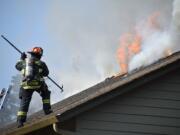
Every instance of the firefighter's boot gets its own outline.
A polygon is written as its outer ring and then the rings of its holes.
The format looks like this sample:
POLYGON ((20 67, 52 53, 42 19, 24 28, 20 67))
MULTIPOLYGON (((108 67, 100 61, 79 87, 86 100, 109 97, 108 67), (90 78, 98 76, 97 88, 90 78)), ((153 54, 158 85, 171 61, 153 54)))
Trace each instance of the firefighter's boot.
POLYGON ((48 110, 44 110, 45 115, 47 115, 53 112, 51 109, 46 109, 48 110))
POLYGON ((24 126, 24 123, 20 121, 16 122, 18 123, 17 127, 20 128, 24 126))

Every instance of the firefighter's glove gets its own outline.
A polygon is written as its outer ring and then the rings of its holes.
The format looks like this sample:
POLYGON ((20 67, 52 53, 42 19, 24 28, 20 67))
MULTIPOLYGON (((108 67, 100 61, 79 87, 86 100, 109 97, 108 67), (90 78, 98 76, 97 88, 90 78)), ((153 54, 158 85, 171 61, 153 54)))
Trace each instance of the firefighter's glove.
POLYGON ((24 51, 21 55, 21 60, 26 60, 24 59, 28 57, 27 56, 25 52, 24 51))

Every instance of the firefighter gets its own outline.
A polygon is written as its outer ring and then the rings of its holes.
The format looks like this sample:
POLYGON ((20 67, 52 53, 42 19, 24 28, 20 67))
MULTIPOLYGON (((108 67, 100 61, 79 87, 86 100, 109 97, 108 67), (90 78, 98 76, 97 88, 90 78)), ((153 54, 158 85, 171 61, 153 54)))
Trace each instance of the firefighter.
POLYGON ((47 65, 46 66, 45 62, 41 61, 41 58, 43 54, 43 49, 40 47, 35 47, 29 52, 29 57, 24 53, 22 53, 20 61, 17 62, 15 67, 19 72, 20 70, 23 77, 22 76, 22 81, 19 94, 20 102, 20 106, 19 110, 17 114, 17 118, 18 128, 24 126, 24 122, 26 122, 26 119, 29 106, 32 96, 33 92, 35 91, 39 93, 42 98, 43 104, 43 108, 45 115, 52 113, 50 101, 50 93, 51 93, 48 89, 43 77, 44 77, 48 76, 49 72, 47 65))

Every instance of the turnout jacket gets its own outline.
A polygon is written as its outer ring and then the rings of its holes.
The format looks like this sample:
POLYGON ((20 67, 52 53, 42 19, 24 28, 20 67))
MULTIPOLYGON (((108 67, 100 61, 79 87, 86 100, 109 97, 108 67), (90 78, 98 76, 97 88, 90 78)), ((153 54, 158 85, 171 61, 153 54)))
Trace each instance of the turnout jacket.
POLYGON ((40 88, 43 83, 44 83, 44 78, 42 78, 48 76, 49 72, 49 70, 46 64, 44 64, 46 63, 38 59, 35 59, 34 64, 35 62, 36 70, 37 70, 35 76, 33 80, 28 81, 25 77, 26 68, 26 64, 25 60, 19 60, 16 64, 15 66, 18 71, 21 71, 22 76, 23 76, 22 80, 21 87, 25 89, 36 89, 40 88))

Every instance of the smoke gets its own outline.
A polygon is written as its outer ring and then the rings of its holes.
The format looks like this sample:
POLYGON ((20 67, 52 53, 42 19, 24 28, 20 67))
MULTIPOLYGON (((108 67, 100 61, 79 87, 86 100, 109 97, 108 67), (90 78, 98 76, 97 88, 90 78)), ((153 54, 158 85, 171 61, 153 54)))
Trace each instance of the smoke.
POLYGON ((13 76, 11 82, 12 88, 8 94, 6 100, 6 102, 4 102, 3 107, 0 111, 0 126, 1 124, 0 128, 2 128, 4 126, 13 122, 15 122, 16 118, 16 115, 19 108, 19 89, 20 85, 19 87, 21 80, 21 76, 19 75, 15 75, 17 76, 13 76))
POLYGON ((169 33, 163 32, 165 33, 158 32, 160 33, 156 32, 158 33, 154 33, 151 37, 148 37, 148 38, 142 46, 142 51, 134 57, 131 61, 129 65, 129 70, 132 71, 135 69, 140 67, 149 65, 153 63, 163 57, 165 52, 164 51, 168 48, 170 48, 170 44, 169 42, 170 38, 168 34, 169 33))
MULTIPOLYGON (((169 20, 171 12, 171 8, 172 0, 146 0, 148 1, 140 0, 134 0, 133 2, 130 0, 101 0, 97 1, 97 0, 86 1, 80 0, 68 2, 69 1, 53 1, 50 5, 49 10, 49 14, 47 17, 47 22, 46 22, 48 31, 53 40, 59 44, 52 44, 52 49, 47 51, 54 53, 47 60, 52 62, 47 65, 56 65, 56 67, 50 67, 51 73, 57 75, 53 77, 58 79, 61 85, 63 81, 65 91, 62 95, 58 96, 52 95, 55 100, 57 101, 59 97, 66 97, 78 92, 101 81, 107 77, 114 75, 120 71, 118 63, 116 57, 116 51, 118 47, 120 35, 125 32, 132 30, 139 20, 143 20, 153 12, 158 11, 162 13, 161 22, 162 20, 164 27, 170 24, 169 20)), ((146 53, 142 53, 139 57, 144 59, 135 58, 132 62, 131 67, 137 67, 135 60, 144 61, 144 65, 146 65, 146 60, 142 60, 151 57, 144 54, 146 53)), ((156 45, 154 44, 151 48, 151 52, 163 48, 159 45, 157 49, 155 49, 156 45)), ((158 32, 148 40, 152 39, 151 43, 153 42, 153 38, 159 36, 161 32, 158 32)), ((166 34, 164 33, 162 38, 166 38, 166 34)), ((149 45, 144 45, 144 51, 147 46, 151 46, 149 45)), ((150 60, 148 64, 152 63, 150 60)), ((53 91, 52 94, 57 93, 53 91)), ((161 40, 157 41, 161 43, 161 40)))
POLYGON ((173 5, 172 18, 169 26, 163 26, 163 22, 162 22, 161 18, 157 18, 159 22, 158 22, 161 27, 160 29, 153 29, 146 26, 142 28, 144 29, 139 29, 139 31, 143 37, 142 46, 142 51, 133 58, 130 63, 129 70, 130 72, 137 68, 151 64, 161 58, 165 57, 169 55, 168 53, 172 53, 176 52, 180 50, 179 44, 178 44, 180 36, 180 23, 179 19, 180 15, 180 0, 175 0, 173 3, 173 5))
POLYGON ((173 9, 172 18, 171 33, 171 41, 173 45, 173 50, 176 51, 180 50, 179 42, 180 38, 180 0, 175 0, 173 4, 173 9))

